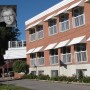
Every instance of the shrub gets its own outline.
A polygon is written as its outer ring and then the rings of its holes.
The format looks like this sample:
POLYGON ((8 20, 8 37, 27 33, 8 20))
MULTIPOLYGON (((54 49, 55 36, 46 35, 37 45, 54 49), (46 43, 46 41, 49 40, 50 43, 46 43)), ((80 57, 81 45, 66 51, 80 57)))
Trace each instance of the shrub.
POLYGON ((14 62, 12 68, 13 66, 13 71, 19 73, 21 72, 28 73, 29 69, 28 71, 29 67, 26 63, 27 62, 19 60, 14 62))
POLYGON ((24 79, 37 79, 37 76, 32 74, 28 74, 26 75, 25 75, 21 78, 24 79))
POLYGON ((84 77, 80 80, 85 83, 90 83, 90 77, 84 77))
POLYGON ((43 80, 49 80, 50 79, 49 75, 40 75, 39 74, 38 79, 43 80))

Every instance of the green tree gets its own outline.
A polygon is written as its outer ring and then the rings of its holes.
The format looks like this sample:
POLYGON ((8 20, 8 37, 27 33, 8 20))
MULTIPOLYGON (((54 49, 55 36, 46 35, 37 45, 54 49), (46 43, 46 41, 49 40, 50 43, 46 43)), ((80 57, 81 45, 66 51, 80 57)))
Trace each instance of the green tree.
POLYGON ((29 70, 29 67, 25 61, 17 60, 13 63, 13 71, 18 73, 23 72, 27 74, 29 70))
POLYGON ((9 49, 8 48, 8 41, 18 40, 18 38, 20 34, 19 29, 18 28, 8 27, 0 27, 0 65, 1 67, 4 63, 4 60, 3 55, 5 54, 5 50, 9 49))

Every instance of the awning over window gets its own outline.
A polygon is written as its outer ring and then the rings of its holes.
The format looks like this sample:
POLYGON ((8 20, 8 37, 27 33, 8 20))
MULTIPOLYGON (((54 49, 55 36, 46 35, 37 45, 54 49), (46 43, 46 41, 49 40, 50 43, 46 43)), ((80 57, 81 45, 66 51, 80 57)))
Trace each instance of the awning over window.
POLYGON ((56 16, 62 13, 67 13, 67 8, 64 9, 56 13, 54 16, 56 16))
POLYGON ((84 6, 84 0, 82 0, 70 6, 67 10, 71 10, 73 8, 77 6, 84 6))
POLYGON ((42 25, 42 21, 43 20, 39 21, 33 24, 26 28, 26 30, 30 28, 32 28, 37 25, 42 25))
POLYGON ((34 53, 42 51, 43 46, 39 47, 38 47, 32 52, 34 53))
POLYGON ((68 45, 66 44, 68 44, 70 40, 66 40, 61 42, 54 48, 58 48, 63 47, 68 45))
POLYGON ((43 50, 47 50, 54 49, 54 47, 55 47, 57 43, 52 43, 54 44, 50 44, 43 50))
POLYGON ((55 19, 57 18, 53 16, 55 16, 55 14, 53 14, 49 16, 43 21, 46 21, 50 19, 55 19))
POLYGON ((68 45, 71 45, 79 43, 85 43, 86 41, 86 37, 84 36, 80 36, 82 37, 78 37, 73 39, 72 40, 68 45))
POLYGON ((89 41, 90 41, 90 37, 86 40, 89 41))
POLYGON ((35 49, 36 48, 33 48, 29 50, 26 54, 28 54, 32 53, 35 49))

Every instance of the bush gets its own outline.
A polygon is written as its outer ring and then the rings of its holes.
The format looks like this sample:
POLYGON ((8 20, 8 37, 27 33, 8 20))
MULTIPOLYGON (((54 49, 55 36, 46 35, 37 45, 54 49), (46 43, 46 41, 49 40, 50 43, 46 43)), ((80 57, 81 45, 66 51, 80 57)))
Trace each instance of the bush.
POLYGON ((40 75, 39 74, 38 79, 43 80, 49 80, 50 79, 49 75, 40 75))
POLYGON ((37 76, 32 74, 27 74, 26 76, 26 74, 21 78, 24 79, 37 79, 37 76))
POLYGON ((80 80, 85 83, 90 83, 90 77, 84 77, 80 80))
POLYGON ((13 66, 13 71, 19 73, 23 72, 27 74, 29 70, 29 66, 27 65, 25 61, 17 60, 19 61, 16 61, 14 62, 12 68, 13 66))

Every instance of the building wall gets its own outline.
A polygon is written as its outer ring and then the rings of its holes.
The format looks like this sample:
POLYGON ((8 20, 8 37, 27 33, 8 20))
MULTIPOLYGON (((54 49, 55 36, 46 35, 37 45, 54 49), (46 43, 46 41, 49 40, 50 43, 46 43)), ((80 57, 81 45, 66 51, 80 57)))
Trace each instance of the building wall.
MULTIPOLYGON (((33 42, 30 42, 29 37, 30 39, 29 30, 26 30, 26 34, 27 48, 27 52, 30 49, 35 48, 40 46, 44 46, 42 47, 44 48, 48 47, 46 46, 53 43, 58 43, 62 41, 68 40, 68 39, 72 40, 74 38, 86 35, 87 40, 90 35, 90 15, 89 11, 90 7, 90 3, 84 3, 84 7, 85 21, 85 25, 75 28, 72 27, 72 10, 68 11, 69 15, 70 24, 70 28, 69 30, 64 32, 60 32, 59 21, 59 16, 55 17, 57 18, 57 34, 50 36, 48 34, 48 21, 44 21, 43 23, 44 37, 43 39, 37 40, 33 42)), ((82 68, 86 67, 87 70, 86 75, 89 75, 90 76, 88 73, 88 71, 90 67, 89 65, 90 61, 90 55, 89 57, 90 51, 90 42, 86 42, 88 61, 88 63, 87 61, 84 65, 84 63, 80 63, 80 65, 78 65, 75 63, 74 56, 74 47, 75 46, 71 45, 72 59, 72 63, 68 65, 67 64, 67 69, 66 69, 63 67, 59 67, 59 65, 54 66, 50 66, 49 55, 49 50, 45 51, 44 52, 44 57, 45 63, 44 61, 44 66, 40 67, 37 67, 38 70, 43 69, 45 74, 49 74, 50 76, 50 70, 54 69, 58 69, 56 70, 60 71, 60 75, 65 75, 70 76, 75 73, 77 68, 82 68)), ((48 16, 65 8, 68 7, 78 1, 79 1, 81 0, 76 0, 56 10, 51 13, 44 16, 33 22, 28 25, 27 26, 27 27, 32 24, 40 20, 43 20, 48 16)), ((27 62, 30 66, 30 56, 28 53, 27 58, 27 62)), ((58 54, 59 60, 58 58, 59 62, 61 58, 60 56, 60 53, 61 49, 58 49, 58 54)), ((33 69, 33 67, 30 67, 30 71, 34 70, 33 69)))

